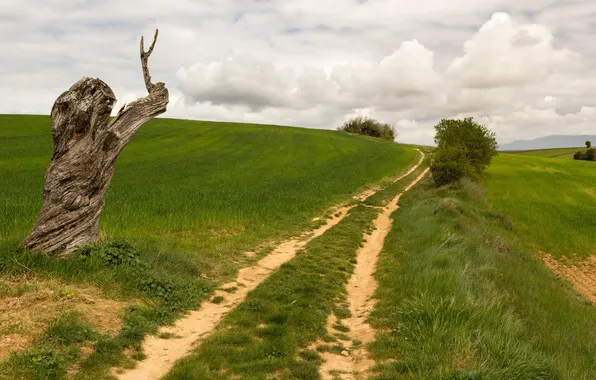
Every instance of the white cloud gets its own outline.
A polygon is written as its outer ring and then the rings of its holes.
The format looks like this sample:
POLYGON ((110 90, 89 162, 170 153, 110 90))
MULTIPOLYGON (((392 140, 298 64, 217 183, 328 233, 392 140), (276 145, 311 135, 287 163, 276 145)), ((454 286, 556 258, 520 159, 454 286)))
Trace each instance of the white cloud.
POLYGON ((152 77, 170 87, 171 100, 166 117, 255 122, 335 129, 347 116, 365 112, 397 126, 401 141, 432 143, 433 125, 443 117, 475 116, 495 130, 501 141, 558 133, 596 132, 596 52, 592 47, 596 30, 590 15, 596 11, 596 2, 565 0, 529 0, 522 3, 511 0, 486 0, 470 6, 468 0, 410 2, 390 0, 370 0, 363 2, 343 0, 289 2, 280 0, 173 0, 165 3, 155 0, 84 2, 70 0, 57 2, 4 0, 0 5, 0 48, 4 53, 0 73, 0 112, 48 113, 56 97, 82 76, 98 76, 112 86, 121 104, 145 93, 138 58, 138 38, 142 32, 149 39, 155 26, 160 27, 160 38, 150 62, 152 77))
POLYGON ((547 78, 555 71, 568 69, 578 59, 577 55, 566 49, 554 49, 553 44, 553 36, 544 26, 535 24, 527 25, 516 25, 508 14, 502 13, 495 13, 490 20, 483 25, 473 39, 466 41, 464 45, 464 55, 455 59, 448 69, 447 74, 459 81, 462 87, 473 88, 489 88, 511 86, 518 86, 526 84, 539 83, 547 78))

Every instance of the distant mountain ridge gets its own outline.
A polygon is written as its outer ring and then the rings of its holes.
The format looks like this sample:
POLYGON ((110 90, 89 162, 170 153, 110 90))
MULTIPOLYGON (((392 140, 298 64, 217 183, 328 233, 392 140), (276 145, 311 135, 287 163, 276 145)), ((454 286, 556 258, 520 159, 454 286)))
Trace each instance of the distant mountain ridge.
POLYGON ((593 145, 596 145, 596 135, 550 135, 530 140, 517 140, 509 143, 499 144, 499 150, 529 150, 538 149, 561 148, 580 147, 584 147, 586 141, 591 141, 593 145))

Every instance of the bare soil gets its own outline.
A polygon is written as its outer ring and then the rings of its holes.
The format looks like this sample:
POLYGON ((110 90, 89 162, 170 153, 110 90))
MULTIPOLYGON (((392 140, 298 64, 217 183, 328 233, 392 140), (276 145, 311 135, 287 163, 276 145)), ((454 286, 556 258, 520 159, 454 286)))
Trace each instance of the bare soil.
POLYGON ((247 294, 254 289, 261 283, 276 269, 293 258, 299 250, 303 249, 309 241, 321 235, 341 221, 353 206, 346 206, 335 210, 333 218, 327 219, 325 224, 307 235, 301 239, 294 239, 283 242, 271 253, 262 259, 255 265, 241 269, 234 281, 223 285, 215 292, 214 297, 223 297, 223 301, 219 303, 214 303, 209 300, 202 303, 199 310, 192 311, 183 318, 177 321, 174 326, 161 328, 159 333, 170 333, 179 337, 172 339, 162 339, 157 336, 148 336, 143 343, 143 349, 147 358, 139 362, 136 367, 130 370, 114 369, 113 375, 121 379, 157 379, 165 375, 172 367, 176 360, 186 356, 207 336, 211 333, 226 314, 243 301, 247 294), (234 288, 238 288, 233 292, 227 292, 221 289, 234 288))
POLYGON ((554 272, 558 276, 570 282, 574 288, 588 300, 593 303, 596 303, 596 256, 591 256, 584 260, 578 259, 570 259, 564 256, 559 260, 554 259, 552 255, 540 252, 541 257, 546 266, 554 272))
MULTIPOLYGON (((330 353, 323 353, 324 362, 320 369, 321 378, 332 380, 338 377, 344 380, 360 379, 364 377, 369 368, 374 365, 374 361, 368 357, 365 346, 375 340, 375 330, 366 322, 374 305, 373 297, 377 287, 377 283, 374 276, 379 255, 383 247, 385 239, 391 228, 393 221, 391 215, 399 208, 398 203, 401 195, 421 180, 430 171, 427 169, 407 186, 404 191, 393 198, 391 202, 381 209, 378 216, 373 222, 374 230, 370 233, 365 233, 363 237, 365 241, 364 245, 357 252, 357 264, 346 288, 351 317, 342 320, 343 324, 351 329, 347 334, 352 342, 352 347, 347 356, 330 353), (359 341, 363 343, 355 347, 353 341, 359 341)), ((332 332, 332 327, 336 320, 335 316, 331 315, 327 324, 328 331, 332 332)))

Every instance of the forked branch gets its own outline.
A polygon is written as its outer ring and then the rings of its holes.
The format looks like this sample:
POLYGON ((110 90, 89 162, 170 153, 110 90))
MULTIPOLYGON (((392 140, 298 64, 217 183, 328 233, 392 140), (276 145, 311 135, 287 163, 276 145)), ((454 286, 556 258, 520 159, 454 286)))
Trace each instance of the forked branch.
POLYGON ((152 93, 156 85, 151 83, 151 77, 149 73, 148 64, 148 60, 154 48, 158 35, 158 29, 156 28, 153 41, 148 51, 146 53, 144 50, 144 38, 142 35, 140 42, 140 55, 145 84, 148 92, 152 93))

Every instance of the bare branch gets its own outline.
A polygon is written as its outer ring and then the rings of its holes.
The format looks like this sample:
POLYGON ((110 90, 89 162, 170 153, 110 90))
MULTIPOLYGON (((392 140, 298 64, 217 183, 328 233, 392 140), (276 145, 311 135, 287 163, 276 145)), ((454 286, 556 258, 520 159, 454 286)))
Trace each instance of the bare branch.
POLYGON ((158 30, 157 27, 154 35, 154 39, 152 45, 150 47, 149 51, 147 53, 148 57, 149 56, 151 55, 158 37, 158 30))
POLYGON ((156 86, 151 83, 151 77, 149 73, 148 64, 148 60, 155 46, 157 40, 158 34, 158 30, 157 28, 154 35, 154 39, 149 49, 146 53, 144 50, 144 38, 142 35, 140 42, 140 55, 145 84, 148 92, 151 93, 156 86))

